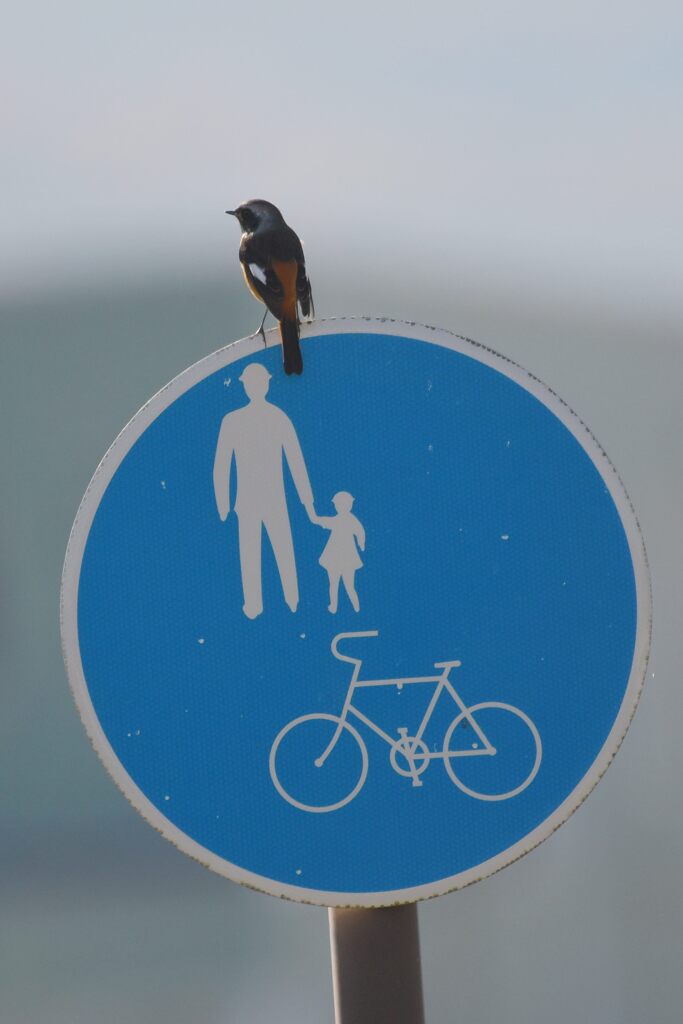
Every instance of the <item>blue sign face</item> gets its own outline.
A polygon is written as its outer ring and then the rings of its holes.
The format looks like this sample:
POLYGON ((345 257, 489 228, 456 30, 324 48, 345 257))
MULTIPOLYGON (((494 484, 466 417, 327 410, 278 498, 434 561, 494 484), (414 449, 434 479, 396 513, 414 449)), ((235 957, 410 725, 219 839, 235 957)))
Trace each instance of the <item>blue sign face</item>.
POLYGON ((277 895, 324 904, 381 905, 443 893, 497 870, 540 842, 577 807, 608 765, 627 728, 644 675, 649 635, 649 589, 641 538, 627 498, 605 454, 567 407, 525 372, 487 350, 444 332, 370 321, 334 321, 310 328, 303 377, 285 378, 277 349, 252 338, 214 354, 185 372, 151 401, 120 435, 94 477, 74 526, 63 579, 63 632, 68 671, 85 724, 105 764, 134 805, 177 846, 226 876, 277 895))

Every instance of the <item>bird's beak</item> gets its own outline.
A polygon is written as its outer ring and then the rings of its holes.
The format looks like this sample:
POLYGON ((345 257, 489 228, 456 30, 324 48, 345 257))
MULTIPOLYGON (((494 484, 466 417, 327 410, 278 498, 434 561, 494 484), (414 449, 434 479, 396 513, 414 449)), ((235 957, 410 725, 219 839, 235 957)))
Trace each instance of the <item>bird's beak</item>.
POLYGON ((237 216, 237 214, 235 210, 226 210, 225 213, 230 215, 237 216))

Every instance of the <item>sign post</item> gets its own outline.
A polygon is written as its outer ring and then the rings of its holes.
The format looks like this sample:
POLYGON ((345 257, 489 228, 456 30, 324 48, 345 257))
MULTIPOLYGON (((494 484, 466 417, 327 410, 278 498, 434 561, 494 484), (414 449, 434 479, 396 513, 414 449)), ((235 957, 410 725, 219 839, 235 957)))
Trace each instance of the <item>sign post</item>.
POLYGON ((189 368, 152 398, 120 434, 96 471, 74 523, 62 581, 62 631, 67 671, 85 727, 106 767, 132 804, 179 849, 232 880, 274 895, 331 908, 338 1016, 359 1023, 370 953, 416 1021, 420 1005, 416 913, 410 909, 361 914, 345 908, 392 908, 461 888, 498 870, 534 848, 572 814, 609 766, 635 710, 646 669, 650 632, 649 578, 640 530, 620 479, 593 435, 556 395, 524 370, 480 345, 444 331, 384 320, 323 320, 303 329, 307 372, 295 380, 282 374, 275 332, 232 344, 189 368))
POLYGON ((373 909, 330 909, 330 935, 336 1024, 424 1024, 424 1020, 417 909, 417 904, 405 904, 397 907, 373 909))

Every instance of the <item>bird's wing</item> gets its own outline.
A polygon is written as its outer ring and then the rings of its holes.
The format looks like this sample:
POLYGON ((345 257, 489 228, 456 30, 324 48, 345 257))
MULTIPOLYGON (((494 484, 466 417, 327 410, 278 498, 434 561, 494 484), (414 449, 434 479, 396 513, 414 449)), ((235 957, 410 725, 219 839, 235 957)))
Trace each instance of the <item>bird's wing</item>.
POLYGON ((242 261, 242 269, 247 284, 255 297, 266 305, 275 318, 280 319, 284 295, 279 280, 270 268, 266 268, 253 261, 248 263, 242 261))
POLYGON ((255 297, 264 303, 275 317, 279 319, 281 315, 283 302, 285 298, 285 288, 274 268, 269 247, 259 236, 246 236, 241 243, 239 256, 246 282, 255 297))
POLYGON ((271 232, 257 233, 244 238, 240 248, 240 259, 246 281, 255 296, 265 303, 275 318, 297 320, 296 303, 300 303, 304 315, 308 317, 312 304, 310 286, 306 273, 302 247, 299 239, 292 229, 287 227, 271 232))

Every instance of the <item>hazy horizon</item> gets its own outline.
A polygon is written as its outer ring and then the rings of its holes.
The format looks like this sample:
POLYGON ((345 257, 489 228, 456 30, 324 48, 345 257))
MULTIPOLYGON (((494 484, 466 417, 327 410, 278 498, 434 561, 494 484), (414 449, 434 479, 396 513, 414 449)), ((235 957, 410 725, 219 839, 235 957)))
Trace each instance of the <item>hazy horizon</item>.
POLYGON ((394 7, 392 18, 355 0, 337 12, 306 1, 295 17, 273 5, 257 22, 248 10, 228 9, 213 0, 196 12, 177 4, 124 2, 107 10, 74 0, 65 7, 27 5, 8 12, 0 80, 5 87, 3 253, 0 259, 0 296, 32 295, 86 282, 129 281, 149 272, 199 278, 229 269, 237 243, 237 228, 222 212, 242 199, 259 194, 276 202, 303 238, 313 277, 337 272, 453 286, 485 279, 530 295, 546 291, 675 313, 679 307, 683 223, 679 194, 683 165, 683 141, 678 130, 683 69, 679 59, 683 14, 674 3, 597 5, 583 1, 563 10, 528 0, 519 9, 500 2, 475 10, 438 2, 394 7))

